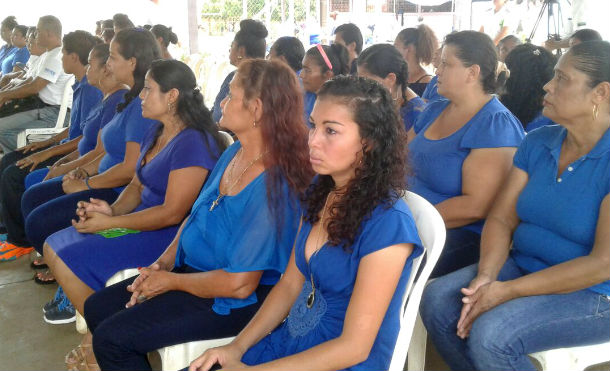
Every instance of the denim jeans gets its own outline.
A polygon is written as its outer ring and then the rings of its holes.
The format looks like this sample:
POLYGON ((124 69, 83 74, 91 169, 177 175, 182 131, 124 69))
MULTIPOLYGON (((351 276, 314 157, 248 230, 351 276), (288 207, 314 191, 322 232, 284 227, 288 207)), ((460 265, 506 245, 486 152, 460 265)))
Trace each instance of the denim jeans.
POLYGON ((17 137, 20 132, 26 129, 33 128, 47 128, 54 127, 58 118, 59 106, 48 106, 41 108, 18 113, 5 117, 0 118, 0 146, 6 155, 17 148, 17 137))
MULTIPOLYGON (((475 264, 434 280, 426 288, 423 295, 420 311, 423 322, 435 347, 452 370, 537 370, 527 354, 551 349, 596 344, 610 341, 610 302, 609 297, 586 289, 566 294, 543 295, 517 298, 502 304, 479 316, 474 322, 468 338, 464 340, 456 335, 457 324, 462 306, 460 288, 467 287, 469 283, 477 274, 477 265, 475 264)), ((499 281, 511 280, 526 275, 509 256, 498 277, 499 281)))

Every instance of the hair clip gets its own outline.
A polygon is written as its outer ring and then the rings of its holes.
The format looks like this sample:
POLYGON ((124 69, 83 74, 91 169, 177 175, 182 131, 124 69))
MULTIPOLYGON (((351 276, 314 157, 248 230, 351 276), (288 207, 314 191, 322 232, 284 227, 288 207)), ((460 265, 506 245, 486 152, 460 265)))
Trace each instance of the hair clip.
POLYGON ((198 87, 194 87, 196 88, 193 88, 193 94, 197 94, 200 93, 200 89, 198 87))
POLYGON ((333 67, 331 62, 330 61, 321 44, 317 44, 316 46, 322 57, 325 62, 326 66, 332 71, 333 67))
POLYGON ((541 53, 539 49, 535 49, 534 51, 533 49, 533 54, 537 56, 539 56, 541 53))

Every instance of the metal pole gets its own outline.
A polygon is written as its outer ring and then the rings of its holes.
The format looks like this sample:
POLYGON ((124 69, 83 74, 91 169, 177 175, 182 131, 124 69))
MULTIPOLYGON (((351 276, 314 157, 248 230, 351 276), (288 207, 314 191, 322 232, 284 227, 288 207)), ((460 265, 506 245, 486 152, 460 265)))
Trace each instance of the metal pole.
POLYGON ((190 54, 194 54, 199 52, 198 35, 198 23, 197 0, 188 0, 187 4, 188 26, 189 44, 189 48, 190 54))
POLYGON ((242 19, 246 19, 248 18, 248 14, 247 10, 248 0, 242 0, 242 19))

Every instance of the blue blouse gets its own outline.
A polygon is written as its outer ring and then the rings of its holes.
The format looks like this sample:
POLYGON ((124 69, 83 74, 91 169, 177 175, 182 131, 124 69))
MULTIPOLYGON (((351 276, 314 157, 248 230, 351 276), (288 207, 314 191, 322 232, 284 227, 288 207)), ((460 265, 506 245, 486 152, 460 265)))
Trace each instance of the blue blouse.
POLYGON ((20 62, 26 64, 30 56, 29 50, 25 46, 21 48, 14 47, 7 52, 5 57, 2 59, 1 66, 2 74, 7 74, 13 71, 14 67, 15 67, 16 63, 20 62))
MULTIPOLYGON (((409 156, 414 175, 409 179, 410 190, 420 195, 435 205, 445 200, 462 194, 462 164, 472 149, 485 148, 512 147, 518 147, 524 136, 524 130, 518 119, 494 97, 461 128, 450 136, 437 140, 432 140, 425 137, 425 133, 430 126, 449 104, 448 100, 442 100, 430 102, 415 124, 414 129, 416 136, 409 145, 409 156)), ((463 227, 480 234, 484 220, 463 227)))
POLYGON ((15 46, 6 44, 1 47, 0 48, 0 66, 4 60, 10 53, 14 52, 15 46))
POLYGON ((557 125, 556 123, 547 117, 543 116, 542 112, 538 116, 528 123, 525 127, 525 131, 529 133, 530 132, 538 128, 545 126, 553 125, 557 125))
MULTIPOLYGON (((610 129, 608 129, 592 150, 587 154, 570 164, 562 173, 558 175, 558 166, 561 149, 567 133, 566 128, 556 125, 541 128, 527 135, 514 157, 514 165, 527 173, 529 178, 517 201, 516 209, 520 222, 514 233, 512 255, 516 263, 527 272, 535 272, 589 254, 594 244, 601 202, 610 192, 610 129)), ((603 295, 610 295, 610 280, 588 288, 603 295)))
POLYGON ((95 106, 102 100, 103 96, 102 92, 88 83, 86 75, 79 81, 77 81, 72 85, 73 93, 72 105, 70 115, 70 125, 69 129, 68 140, 72 140, 82 135, 82 131, 84 123, 95 106))
POLYGON ((122 89, 116 91, 105 99, 99 102, 91 111, 87 118, 80 124, 83 137, 79 142, 78 147, 79 154, 82 156, 96 147, 98 133, 115 115, 117 106, 123 98, 127 90, 122 89))
POLYGON ((446 99, 438 93, 438 75, 435 75, 427 85, 421 97, 423 99, 428 102, 437 101, 435 100, 446 99))
POLYGON ((112 167, 124 161, 126 142, 135 142, 140 144, 150 128, 156 121, 148 119, 142 117, 141 101, 139 97, 135 97, 122 112, 116 114, 112 119, 102 130, 101 138, 106 154, 102 159, 98 168, 98 173, 102 173, 112 167))
MULTIPOLYGON (((176 258, 176 267, 186 265, 201 271, 208 271, 220 269, 230 272, 264 271, 260 284, 275 284, 287 264, 299 222, 297 200, 284 185, 283 192, 284 207, 279 211, 279 215, 272 215, 268 206, 266 187, 266 172, 262 173, 236 195, 222 197, 216 207, 210 211, 211 204, 218 198, 220 181, 226 168, 241 146, 238 141, 225 150, 209 177, 192 209, 191 214, 183 229, 179 242, 176 258)), ((257 302, 256 294, 252 293, 247 299, 225 298, 216 298, 212 309, 218 314, 227 315, 232 308, 240 308, 257 302)))
POLYGON ((414 243, 414 248, 404 267, 398 284, 367 360, 348 369, 351 370, 388 370, 400 327, 400 320, 402 309, 402 301, 411 271, 413 259, 423 252, 414 220, 408 206, 400 199, 390 206, 379 206, 363 222, 353 245, 347 250, 340 246, 333 246, 326 244, 310 258, 309 266, 305 259, 305 244, 312 227, 310 223, 304 222, 295 246, 295 262, 305 281, 301 293, 295 301, 285 322, 249 350, 241 360, 245 363, 251 365, 263 363, 298 353, 340 336, 343 329, 345 315, 352 295, 361 259, 370 254, 396 244, 407 243, 414 243), (310 271, 316 288, 315 298, 312 308, 307 308, 307 298, 312 291, 310 271))
POLYGON ((141 202, 136 211, 164 204, 168 183, 170 171, 191 167, 202 167, 209 170, 213 169, 220 155, 219 150, 214 140, 210 135, 204 134, 195 129, 189 128, 184 129, 168 142, 166 146, 146 164, 142 166, 143 161, 147 151, 153 145, 158 126, 162 124, 158 123, 149 129, 150 130, 143 142, 140 156, 137 163, 136 173, 143 186, 141 194, 141 202))
POLYGON ((401 107, 400 111, 406 131, 409 131, 414 124, 418 118, 420 114, 426 107, 426 103, 421 97, 416 97, 406 102, 406 104, 401 107))
POLYGON ((308 127, 311 127, 310 121, 310 117, 313 110, 313 108, 317 98, 317 94, 309 92, 305 92, 304 99, 304 110, 305 122, 307 123, 308 127))
POLYGON ((217 124, 222 116, 222 110, 220 104, 222 101, 228 94, 230 90, 229 86, 236 72, 237 71, 232 71, 227 75, 225 79, 221 85, 219 92, 216 97, 213 105, 212 114, 213 119, 217 124))

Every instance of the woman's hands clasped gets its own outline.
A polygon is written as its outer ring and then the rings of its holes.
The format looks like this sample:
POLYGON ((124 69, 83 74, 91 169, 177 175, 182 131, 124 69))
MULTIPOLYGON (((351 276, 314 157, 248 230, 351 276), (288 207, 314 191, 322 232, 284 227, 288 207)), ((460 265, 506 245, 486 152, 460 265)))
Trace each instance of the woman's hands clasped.
POLYGON ((73 227, 80 233, 93 233, 110 228, 110 221, 113 215, 113 212, 111 207, 106 201, 98 199, 91 198, 89 202, 83 201, 79 201, 77 204, 76 214, 80 220, 72 220, 73 227))

